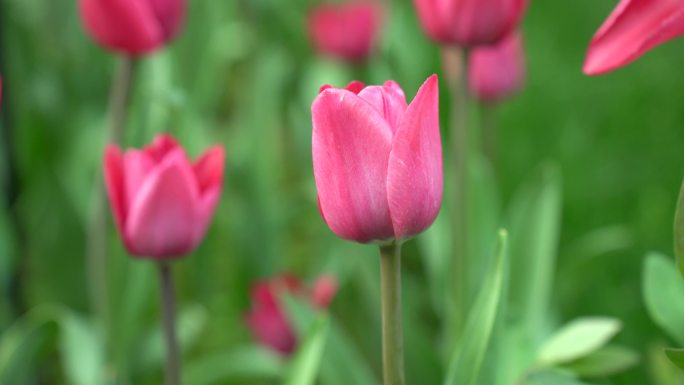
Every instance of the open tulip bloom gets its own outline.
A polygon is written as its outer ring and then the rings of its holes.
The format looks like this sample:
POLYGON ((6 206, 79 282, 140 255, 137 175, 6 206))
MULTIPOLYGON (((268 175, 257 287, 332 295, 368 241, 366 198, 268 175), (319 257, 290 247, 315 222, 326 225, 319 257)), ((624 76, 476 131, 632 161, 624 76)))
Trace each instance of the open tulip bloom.
POLYGON ((412 102, 408 106, 403 91, 395 81, 389 81, 381 86, 362 87, 361 83, 353 82, 345 90, 324 86, 312 106, 313 133, 312 138, 313 165, 321 215, 332 231, 341 238, 364 243, 378 243, 381 250, 381 269, 384 375, 386 384, 403 384, 403 342, 401 321, 400 258, 399 243, 422 232, 432 224, 441 206, 443 183, 442 154, 439 124, 437 76, 433 75, 425 81, 412 102))
POLYGON ((125 246, 132 255, 143 258, 150 258, 159 262, 164 327, 167 350, 167 362, 166 371, 167 385, 180 385, 179 353, 175 333, 175 297, 170 267, 167 261, 190 254, 203 239, 219 199, 222 185, 224 161, 224 149, 220 146, 212 147, 194 163, 190 162, 184 151, 173 138, 167 135, 160 135, 148 146, 141 150, 134 149, 123 152, 116 146, 110 144, 106 150, 104 162, 106 186, 117 228, 125 246))
POLYGON ((591 42, 585 61, 583 71, 589 75, 596 75, 609 72, 632 62, 640 57, 651 49, 671 39, 684 34, 684 2, 677 0, 622 0, 594 36, 591 42))

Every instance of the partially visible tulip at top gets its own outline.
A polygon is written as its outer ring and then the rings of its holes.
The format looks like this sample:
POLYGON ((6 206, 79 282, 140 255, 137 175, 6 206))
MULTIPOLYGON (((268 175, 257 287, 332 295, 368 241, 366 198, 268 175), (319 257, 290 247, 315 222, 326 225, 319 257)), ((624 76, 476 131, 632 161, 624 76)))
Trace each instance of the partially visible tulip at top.
POLYGON ((142 149, 131 149, 123 152, 117 146, 109 145, 106 150, 104 161, 106 187, 117 228, 127 250, 134 256, 159 260, 165 260, 184 256, 192 252, 202 240, 210 223, 221 194, 224 165, 224 149, 220 146, 215 146, 206 151, 196 162, 190 162, 183 148, 170 136, 164 134, 156 137, 152 144, 142 149))
POLYGON ((308 17, 309 29, 309 35, 317 51, 325 55, 353 62, 360 62, 368 58, 377 44, 382 16, 380 5, 373 2, 354 2, 334 5, 332 4, 320 5, 310 10, 308 17))
POLYGON ((79 0, 81 18, 87 31, 95 41, 109 50, 132 56, 138 56, 150 53, 164 46, 178 34, 184 22, 186 11, 186 5, 185 0, 79 0))
POLYGON ((297 344, 297 337, 278 301, 279 296, 286 293, 293 296, 305 299, 315 308, 322 310, 328 307, 337 292, 337 281, 333 276, 323 275, 318 278, 310 289, 303 286, 301 282, 295 277, 290 275, 282 275, 272 279, 257 282, 251 289, 252 306, 245 318, 247 325, 259 343, 283 355, 290 355, 295 351, 297 344))
POLYGON ((515 29, 522 17, 527 6, 527 0, 413 0, 423 28, 429 37, 441 44, 465 47, 472 47, 495 44, 515 29))
POLYGON ((495 103, 505 99, 515 93, 522 87, 525 77, 525 62, 522 38, 519 32, 513 32, 496 45, 476 48, 470 57, 469 70, 469 87, 474 95, 483 103, 495 103))
POLYGON ((312 105, 313 134, 312 138, 313 166, 321 216, 338 237, 362 243, 400 241, 419 234, 431 225, 438 213, 441 205, 443 184, 442 159, 438 105, 438 79, 434 74, 424 82, 409 106, 403 91, 395 81, 389 81, 381 86, 369 86, 361 89, 358 82, 351 83, 346 90, 324 86, 312 105))
POLYGON ((633 62, 651 49, 669 40, 684 34, 684 1, 676 0, 621 0, 617 6, 593 37, 588 50, 583 69, 584 73, 588 75, 596 75, 609 72, 633 62))

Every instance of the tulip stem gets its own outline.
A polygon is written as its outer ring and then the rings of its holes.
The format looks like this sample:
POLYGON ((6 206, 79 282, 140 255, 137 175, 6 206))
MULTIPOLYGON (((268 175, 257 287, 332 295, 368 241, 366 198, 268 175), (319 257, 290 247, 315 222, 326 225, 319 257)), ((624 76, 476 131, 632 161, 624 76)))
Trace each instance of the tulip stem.
POLYGON ((176 336, 176 326, 175 293, 170 263, 160 262, 159 265, 161 298, 163 327, 166 351, 166 364, 165 369, 166 385, 180 385, 180 360, 179 349, 176 336))
POLYGON ((400 245, 396 243, 380 246, 381 266, 382 329, 382 340, 384 385, 404 385, 404 363, 402 317, 401 294, 401 256, 400 245))
MULTIPOLYGON (((107 201, 102 184, 102 178, 98 172, 95 188, 95 207, 87 230, 86 259, 91 298, 91 307, 99 314, 105 325, 105 330, 108 330, 109 317, 108 310, 108 299, 107 261, 106 257, 107 243, 107 201)), ((125 56, 121 61, 117 74, 113 77, 109 101, 109 122, 106 143, 121 144, 123 137, 124 127, 131 91, 135 66, 135 59, 125 56)))
POLYGON ((484 143, 484 152, 489 160, 494 171, 497 171, 498 155, 498 146, 497 121, 496 110, 495 106, 483 105, 481 109, 481 126, 484 143))
MULTIPOLYGON (((467 233, 468 225, 467 221, 468 183, 468 161, 470 157, 470 145, 471 137, 469 127, 469 119, 470 97, 468 89, 468 64, 469 52, 465 48, 461 50, 459 72, 452 83, 452 98, 453 102, 451 142, 452 182, 452 194, 453 194, 451 223, 454 230, 454 236, 452 242, 452 259, 453 286, 449 292, 452 299, 449 319, 448 332, 446 337, 447 349, 451 349, 457 340, 464 322, 463 315, 468 305, 468 295, 469 279, 467 233)), ((451 71, 448 67, 445 71, 451 71)))

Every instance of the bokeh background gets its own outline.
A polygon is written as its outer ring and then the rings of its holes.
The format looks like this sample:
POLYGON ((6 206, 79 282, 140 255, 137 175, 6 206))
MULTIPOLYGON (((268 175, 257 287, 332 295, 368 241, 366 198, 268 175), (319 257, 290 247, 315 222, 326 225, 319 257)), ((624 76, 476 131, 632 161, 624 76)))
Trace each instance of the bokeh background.
MULTIPOLYGON (((448 137, 449 98, 444 81, 439 49, 423 35, 410 0, 390 0, 379 50, 366 65, 351 66, 316 55, 307 36, 306 15, 314 0, 191 0, 185 30, 168 49, 140 61, 125 136, 126 146, 141 146, 162 130, 176 135, 194 157, 213 142, 225 144, 227 155, 224 193, 212 227, 198 252, 176 264, 186 384, 277 384, 288 360, 258 348, 244 322, 252 282, 287 271, 310 283, 321 273, 333 273, 339 280, 339 293, 331 305, 336 353, 327 352, 321 368, 321 384, 362 384, 364 376, 379 383, 380 359, 378 258, 374 247, 352 244, 335 238, 318 215, 310 152, 310 104, 324 82, 340 86, 355 78, 372 84, 395 78, 411 98, 429 73, 442 77, 442 129, 448 137)), ((496 109, 499 154, 492 191, 498 211, 504 214, 525 181, 548 177, 560 183, 560 224, 550 279, 551 304, 546 313, 549 330, 579 316, 604 315, 621 319, 623 328, 614 341, 638 354, 640 362, 617 374, 586 380, 594 384, 672 384, 673 367, 663 359, 661 347, 677 345, 652 322, 642 299, 643 256, 651 249, 672 255, 672 221, 684 167, 684 78, 681 74, 684 42, 674 40, 631 65, 606 76, 590 78, 580 73, 585 51, 591 36, 616 4, 613 0, 578 0, 570 2, 533 1, 523 24, 528 66, 527 84, 520 94, 496 109)), ((160 384, 162 354, 154 340, 158 332, 158 294, 154 265, 127 257, 112 227, 108 243, 109 323, 99 324, 90 302, 85 254, 86 229, 95 205, 107 119, 108 92, 118 60, 93 43, 82 29, 75 0, 0 0, 0 71, 3 77, 2 125, 14 153, 2 153, 3 206, 0 211, 0 329, 4 335, 0 350, 0 368, 11 372, 12 384, 64 384, 74 380, 64 356, 71 354, 88 363, 99 348, 97 334, 109 329, 114 341, 104 349, 106 378, 120 384, 160 384), (19 318, 18 309, 34 318, 58 310, 78 319, 72 323, 57 317, 39 327, 19 318)), ((446 369, 440 346, 440 305, 431 299, 434 289, 426 241, 418 239, 405 244, 404 279, 408 380, 414 384, 440 384, 446 369)), ((513 270, 511 281, 526 279, 525 266, 513 270)))

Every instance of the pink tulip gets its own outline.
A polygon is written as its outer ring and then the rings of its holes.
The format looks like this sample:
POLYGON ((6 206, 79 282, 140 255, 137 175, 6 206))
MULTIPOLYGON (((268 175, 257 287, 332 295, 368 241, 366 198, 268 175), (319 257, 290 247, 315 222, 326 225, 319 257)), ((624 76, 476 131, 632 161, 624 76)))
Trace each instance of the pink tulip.
POLYGON ((338 5, 323 5, 311 10, 309 14, 309 33, 316 49, 322 54, 354 62, 362 61, 369 56, 376 43, 379 31, 381 15, 381 10, 379 5, 372 3, 349 3, 338 5))
POLYGON ((259 342, 269 348, 284 355, 289 355, 294 352, 297 345, 297 339, 295 333, 278 301, 280 295, 286 293, 296 297, 307 299, 315 307, 322 310, 328 307, 337 291, 337 282, 332 276, 326 275, 321 276, 314 284, 311 293, 307 291, 296 277, 285 274, 266 281, 259 281, 253 286, 251 291, 252 307, 246 317, 246 324, 259 342))
POLYGON ((422 26, 430 38, 442 44, 453 44, 465 47, 470 47, 495 44, 514 29, 522 18, 527 5, 527 0, 414 0, 422 26))
POLYGON ((483 103, 493 103, 502 100, 519 90, 523 83, 525 75, 525 66, 522 39, 521 35, 516 32, 505 38, 495 46, 478 48, 474 50, 470 58, 469 69, 469 85, 471 90, 483 103))
POLYGON ((224 163, 224 149, 217 145, 207 151, 192 165, 182 147, 169 135, 159 135, 149 147, 139 150, 135 149, 124 152, 112 144, 107 147, 104 161, 106 186, 117 228, 127 250, 134 256, 156 259, 165 259, 183 256, 193 251, 202 240, 213 215, 221 193, 224 163))
POLYGON ((312 147, 314 172, 321 214, 332 231, 341 238, 366 243, 375 241, 402 240, 417 235, 432 224, 441 206, 443 182, 442 167, 442 155, 439 125, 437 76, 432 75, 421 87, 411 104, 407 105, 404 93, 396 82, 388 81, 382 86, 369 86, 359 91, 354 82, 347 90, 324 87, 312 105, 313 127, 312 147))
POLYGON ((106 48, 118 52, 133 56, 137 56, 149 53, 161 47, 177 35, 185 18, 186 7, 185 0, 79 0, 80 13, 85 27, 94 40, 106 48))
POLYGON ((588 51, 583 70, 588 75, 595 75, 609 72, 632 62, 637 59, 651 49, 671 39, 684 34, 684 2, 679 0, 622 0, 593 37, 588 51))

